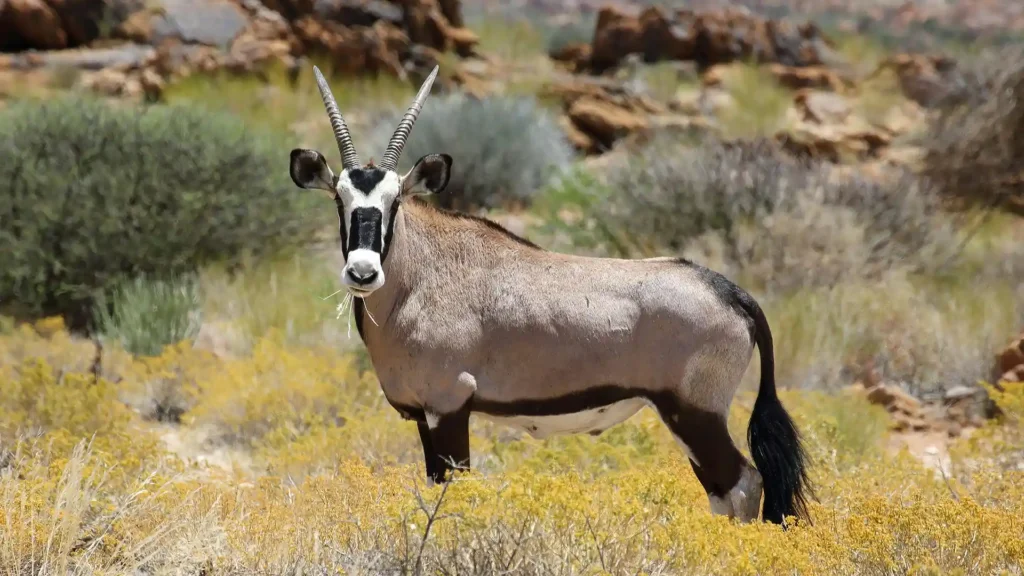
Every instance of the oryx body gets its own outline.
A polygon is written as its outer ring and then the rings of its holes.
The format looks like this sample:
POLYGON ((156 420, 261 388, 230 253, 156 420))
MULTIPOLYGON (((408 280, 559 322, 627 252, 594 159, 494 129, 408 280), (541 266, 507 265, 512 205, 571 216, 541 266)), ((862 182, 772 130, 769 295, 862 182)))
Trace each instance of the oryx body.
POLYGON ((469 467, 469 416, 474 413, 522 429, 538 438, 561 433, 598 433, 626 419, 646 405, 654 408, 685 450, 715 512, 748 520, 755 518, 764 483, 764 519, 776 522, 803 511, 804 457, 796 429, 775 394, 772 337, 761 309, 747 293, 716 273, 684 260, 667 258, 632 260, 582 257, 551 252, 531 244, 487 220, 437 209, 410 197, 415 193, 438 193, 447 185, 452 159, 445 155, 427 155, 404 177, 393 169, 432 80, 428 79, 379 166, 360 165, 325 81, 317 74, 344 160, 345 170, 335 177, 318 151, 293 150, 291 174, 298 186, 330 190, 337 201, 346 263, 341 280, 356 297, 356 322, 387 400, 407 418, 417 421, 429 477, 442 482, 452 466, 469 467), (733 444, 726 425, 728 408, 757 344, 761 360, 761 384, 748 431, 755 469, 733 444))

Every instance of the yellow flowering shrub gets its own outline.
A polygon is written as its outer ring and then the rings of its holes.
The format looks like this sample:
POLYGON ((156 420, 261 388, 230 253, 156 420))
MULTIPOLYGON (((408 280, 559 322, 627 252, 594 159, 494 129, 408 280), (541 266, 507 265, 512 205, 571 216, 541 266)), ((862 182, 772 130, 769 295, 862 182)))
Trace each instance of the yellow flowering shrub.
MULTIPOLYGON (((0 439, 8 454, 0 457, 0 574, 41 573, 118 574, 128 573, 287 574, 473 573, 564 574, 1021 574, 1024 561, 1024 471, 1021 447, 1024 385, 1007 385, 992 395, 1005 416, 952 446, 956 473, 943 477, 907 453, 885 450, 886 413, 857 397, 802 391, 780 393, 804 434, 813 463, 813 522, 788 528, 759 523, 743 525, 710 514, 706 495, 667 430, 649 409, 597 437, 583 435, 537 440, 475 418, 472 422, 473 471, 444 486, 426 486, 415 424, 399 419, 358 357, 321 349, 290 347, 273 337, 256 342, 250 358, 223 358, 184 346, 168 347, 159 358, 129 361, 96 382, 59 331, 46 336, 19 330, 0 338, 0 439), (228 470, 181 462, 168 455, 156 432, 170 426, 180 435, 208 427, 218 431, 209 441, 247 451, 259 465, 249 470, 228 470), (124 398, 146 393, 156 382, 173 383, 187 409, 179 424, 154 423, 124 398)), ((743 392, 735 402, 729 423, 740 446, 754 396, 743 392)))

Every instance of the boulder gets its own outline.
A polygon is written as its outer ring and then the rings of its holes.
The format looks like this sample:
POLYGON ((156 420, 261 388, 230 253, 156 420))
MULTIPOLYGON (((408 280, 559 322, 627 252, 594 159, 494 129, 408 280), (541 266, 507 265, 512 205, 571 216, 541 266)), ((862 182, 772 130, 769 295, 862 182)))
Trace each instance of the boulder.
POLYGON ((995 375, 1000 376, 1016 370, 1020 367, 1024 365, 1024 333, 1009 344, 995 356, 995 375))
POLYGON ((479 44, 480 38, 478 35, 467 28, 461 27, 450 27, 446 29, 448 37, 456 53, 463 57, 469 57, 475 53, 475 47, 479 44))
POLYGON ((174 37, 186 43, 202 44, 226 49, 236 37, 247 25, 248 15, 240 6, 226 0, 159 0, 164 12, 153 25, 152 37, 154 41, 158 42, 170 37, 174 37))
POLYGON ((409 39, 401 30, 383 21, 379 21, 371 28, 350 28, 334 22, 322 22, 311 17, 307 17, 295 23, 296 34, 303 46, 308 50, 325 52, 331 55, 336 71, 345 74, 376 73, 384 72, 404 78, 405 72, 401 62, 402 53, 408 51, 409 39))
POLYGON ((448 23, 440 9, 431 2, 414 2, 405 3, 403 28, 411 42, 423 45, 444 52, 448 50, 450 40, 447 33, 448 23))
POLYGON ((4 32, 4 38, 0 40, 0 47, 8 43, 16 44, 15 35, 28 47, 46 50, 65 48, 69 42, 59 17, 55 11, 42 0, 8 0, 0 5, 0 32, 4 32))
POLYGON ((592 154, 600 151, 600 145, 596 140, 578 128, 568 116, 560 116, 558 122, 565 134, 567 139, 578 152, 585 154, 592 154))
POLYGON ((125 11, 130 10, 130 2, 120 2, 116 0, 46 0, 60 19, 61 24, 68 39, 68 46, 83 46, 99 38, 109 18, 117 19, 125 11))
POLYGON ((647 120, 644 116, 629 109, 608 101, 590 97, 584 97, 575 101, 568 110, 568 117, 576 127, 590 136, 604 148, 610 148, 616 140, 633 132, 646 129, 648 125, 647 120))
POLYGON ((154 37, 154 22, 156 18, 149 10, 141 10, 131 14, 122 22, 118 28, 118 35, 121 37, 137 43, 153 43, 154 37))
POLYGON ((843 91, 851 85, 839 76, 836 72, 820 66, 806 67, 793 67, 780 64, 773 64, 768 67, 769 71, 781 85, 794 90, 809 88, 839 92, 843 91))
POLYGON ((881 151, 891 143, 891 137, 880 131, 867 126, 858 126, 854 124, 831 125, 827 124, 801 123, 783 130, 776 134, 776 139, 786 151, 798 157, 815 159, 835 163, 841 163, 848 160, 861 161, 879 157, 881 151))
POLYGON ((867 399, 870 403, 882 406, 891 413, 895 412, 899 412, 909 417, 920 417, 923 413, 923 407, 920 401, 897 386, 888 384, 879 384, 871 388, 867 389, 867 399))
POLYGON ((801 121, 822 124, 841 124, 847 121, 852 112, 852 108, 848 100, 844 97, 834 93, 815 90, 800 90, 794 96, 794 109, 798 114, 801 121))
POLYGON ((829 59, 830 43, 813 24, 798 25, 762 18, 745 9, 731 8, 698 11, 678 10, 670 14, 658 7, 648 7, 637 15, 613 6, 605 6, 599 11, 592 41, 590 67, 593 72, 600 73, 618 66, 629 54, 640 53, 647 62, 666 60, 693 60, 702 70, 717 64, 754 59, 760 62, 778 63, 787 67, 821 66, 829 59))
POLYGON ((693 58, 696 44, 696 40, 690 27, 683 26, 671 21, 659 7, 653 6, 643 11, 639 17, 639 24, 641 31, 639 41, 639 47, 646 62, 654 62, 664 60, 689 60, 693 58))
POLYGON ((569 71, 574 72, 581 72, 588 66, 591 59, 591 45, 588 43, 571 43, 549 53, 549 57, 554 61, 565 64, 569 71))
POLYGON ((462 15, 461 4, 461 0, 438 0, 438 4, 441 11, 452 27, 462 28, 465 24, 462 15))
POLYGON ((350 26, 359 26, 368 27, 373 25, 378 21, 383 20, 400 27, 403 17, 402 7, 382 0, 317 0, 313 5, 314 15, 322 19, 332 20, 350 26))
POLYGON ((591 55, 590 66, 593 71, 599 73, 616 66, 626 55, 641 51, 642 28, 639 19, 624 12, 613 6, 606 6, 598 12, 594 35, 591 44, 591 55))
POLYGON ((882 61, 868 79, 888 71, 894 72, 897 77, 901 90, 907 98, 926 108, 931 108, 941 103, 955 91, 958 80, 955 60, 948 57, 920 54, 897 54, 882 61))
POLYGON ((107 96, 119 96, 124 95, 129 78, 129 73, 113 68, 105 68, 97 71, 84 74, 80 83, 82 87, 107 96))
POLYGON ((1024 364, 1023 364, 1005 372, 998 378, 998 382, 1024 382, 1024 364))

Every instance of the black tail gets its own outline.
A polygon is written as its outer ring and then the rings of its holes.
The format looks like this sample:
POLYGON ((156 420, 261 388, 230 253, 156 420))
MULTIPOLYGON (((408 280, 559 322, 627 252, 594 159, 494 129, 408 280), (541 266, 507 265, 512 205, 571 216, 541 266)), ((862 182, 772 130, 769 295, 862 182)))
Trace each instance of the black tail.
POLYGON ((777 396, 774 377, 774 355, 771 331, 761 308, 749 296, 743 299, 743 307, 754 323, 753 336, 759 350, 761 369, 759 389, 748 428, 748 443, 754 463, 762 477, 764 494, 762 516, 765 521, 781 524, 787 515, 810 520, 804 492, 809 489, 807 474, 807 458, 797 428, 777 396))

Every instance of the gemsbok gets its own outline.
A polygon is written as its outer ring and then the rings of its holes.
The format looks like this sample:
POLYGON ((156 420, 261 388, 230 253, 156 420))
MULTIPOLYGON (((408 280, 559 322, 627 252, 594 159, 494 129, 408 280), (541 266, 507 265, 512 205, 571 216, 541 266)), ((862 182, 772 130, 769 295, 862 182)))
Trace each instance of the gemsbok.
POLYGON ((749 522, 756 519, 763 488, 763 520, 781 524, 786 516, 806 517, 807 463, 797 428, 776 394, 772 335, 762 309, 748 293, 714 271, 680 258, 620 259, 584 257, 548 251, 483 218, 435 208, 413 196, 442 193, 449 180, 453 159, 447 154, 424 155, 404 176, 396 171, 400 156, 437 74, 435 66, 397 127, 379 163, 361 164, 346 124, 323 74, 313 70, 340 152, 343 169, 335 175, 319 151, 295 148, 290 155, 290 174, 297 187, 326 190, 337 205, 344 262, 340 283, 351 293, 356 324, 388 402, 405 418, 417 422, 428 479, 445 483, 451 470, 470 467, 469 418, 473 413, 523 430, 535 437, 574 433, 598 434, 650 405, 681 445, 708 496, 712 513, 749 522), (755 469, 735 446, 727 428, 727 412, 756 345, 760 354, 760 384, 748 428, 748 441, 755 469))

